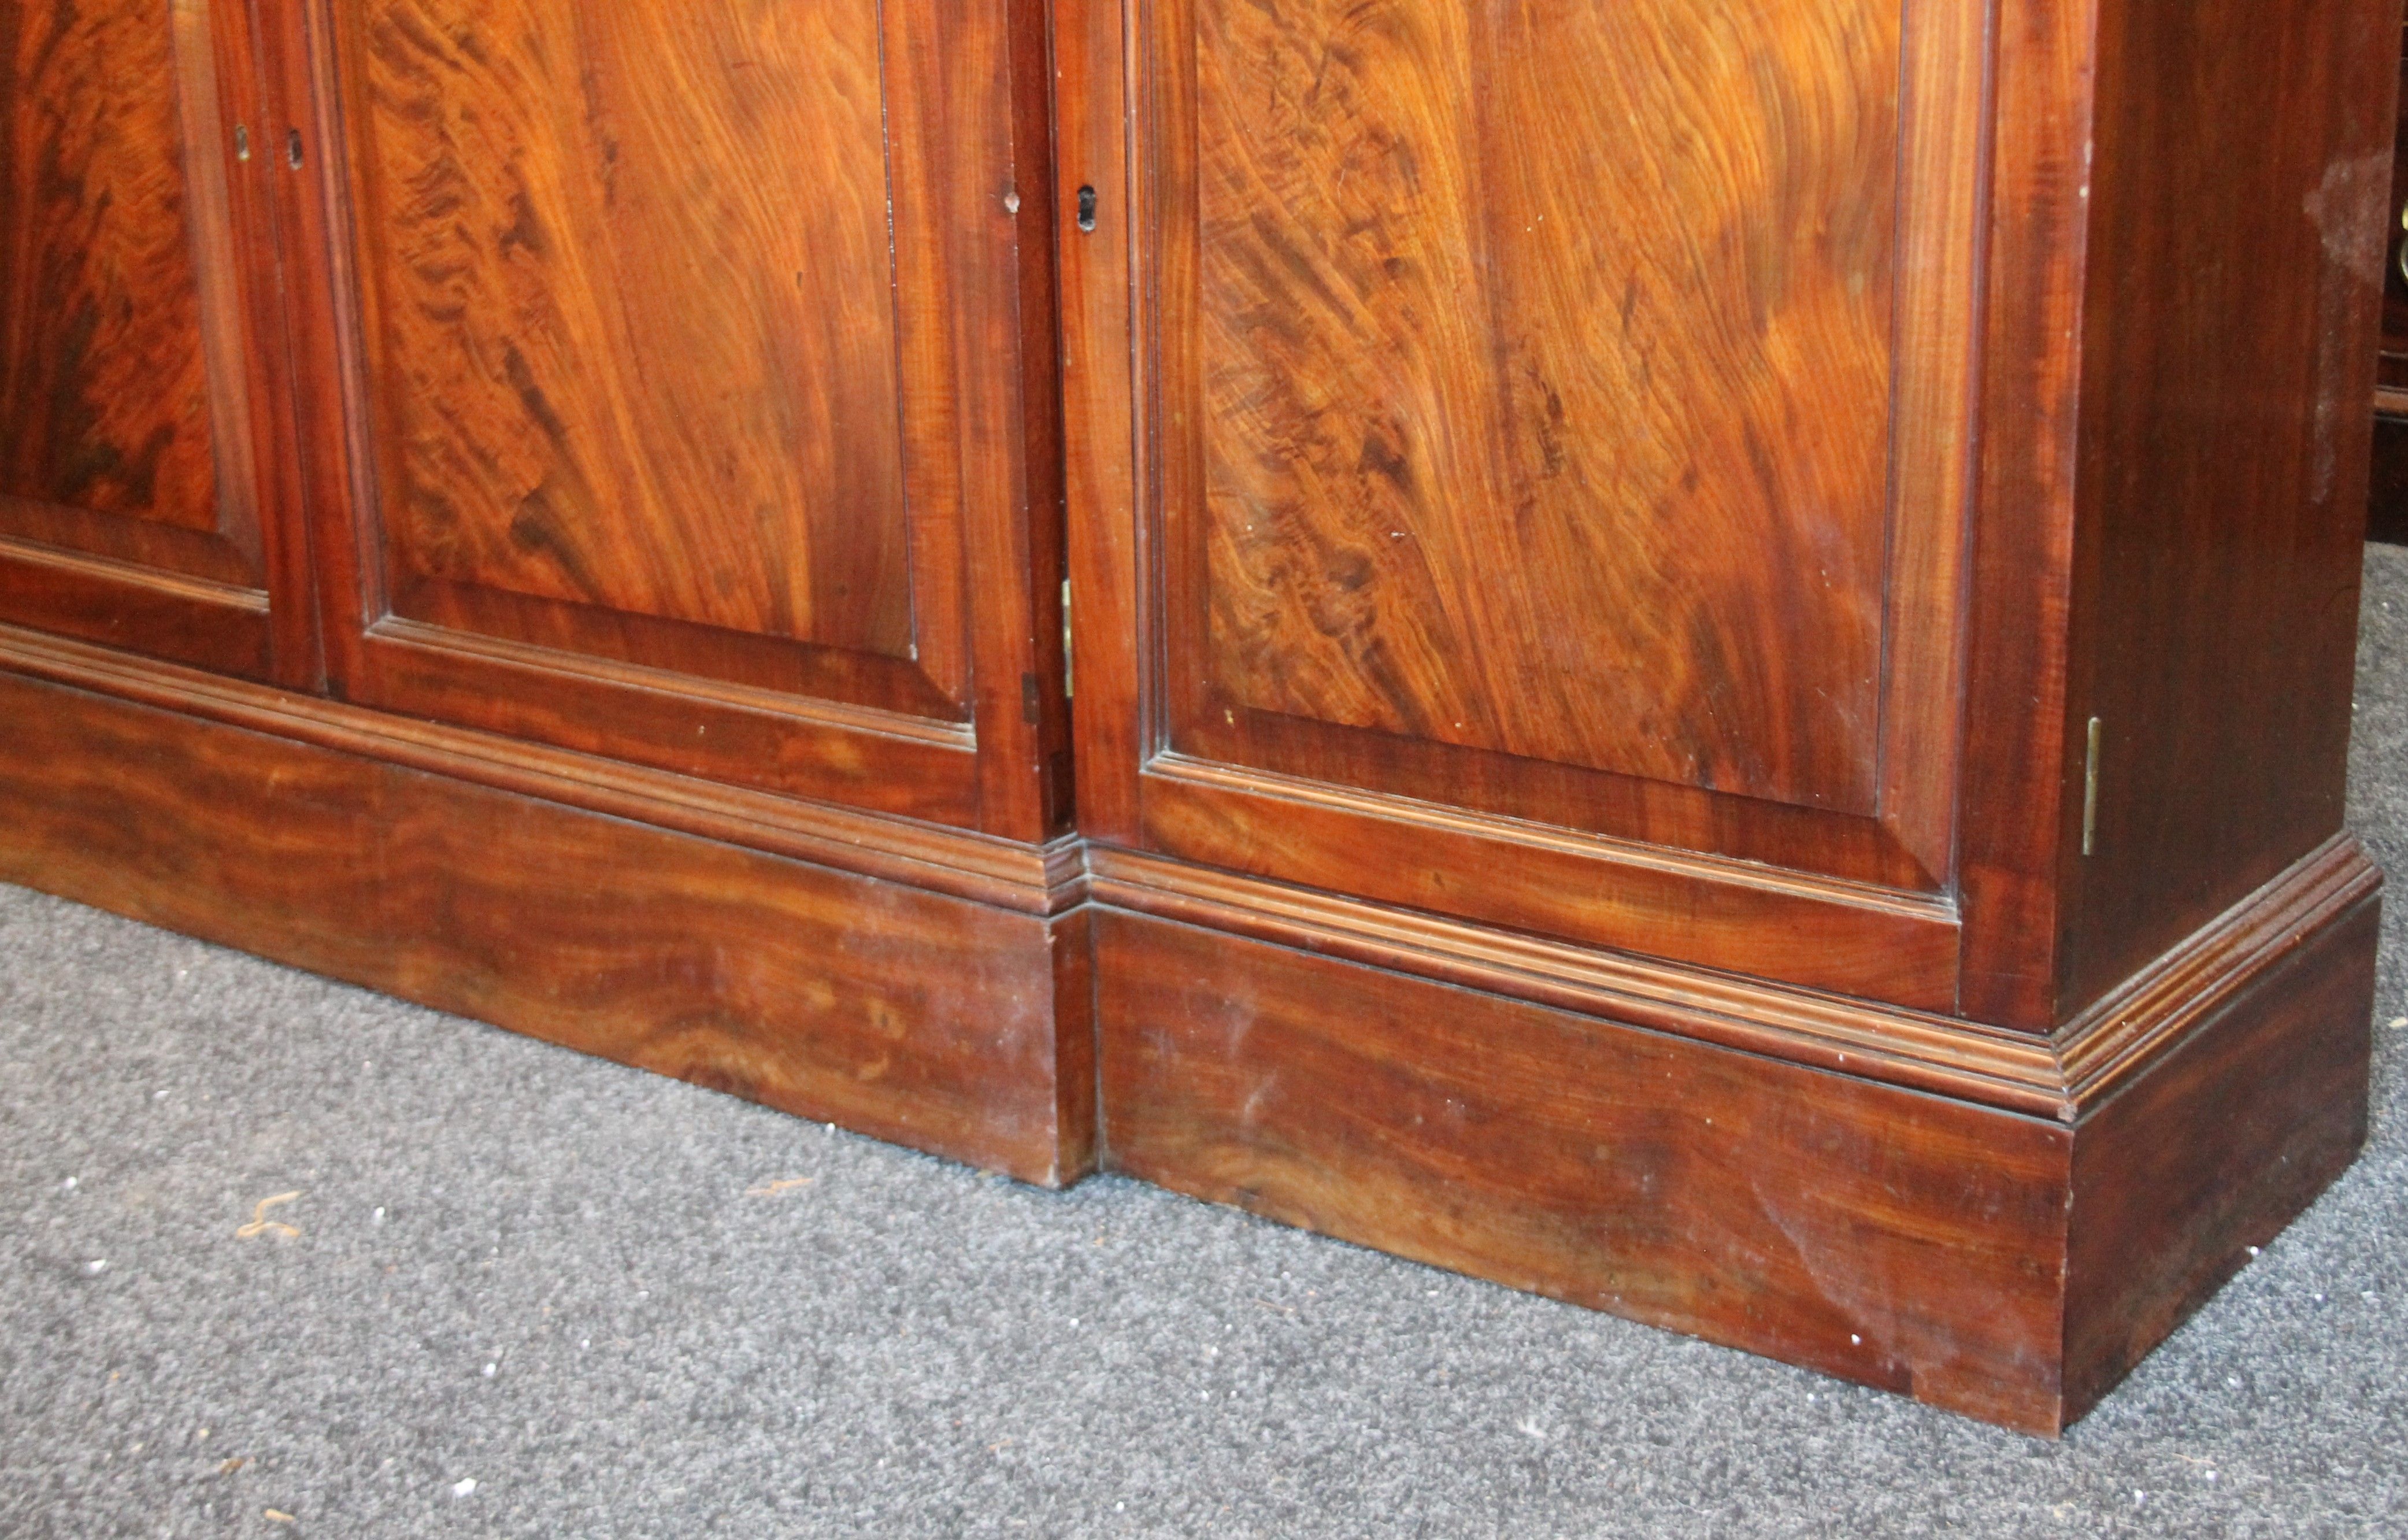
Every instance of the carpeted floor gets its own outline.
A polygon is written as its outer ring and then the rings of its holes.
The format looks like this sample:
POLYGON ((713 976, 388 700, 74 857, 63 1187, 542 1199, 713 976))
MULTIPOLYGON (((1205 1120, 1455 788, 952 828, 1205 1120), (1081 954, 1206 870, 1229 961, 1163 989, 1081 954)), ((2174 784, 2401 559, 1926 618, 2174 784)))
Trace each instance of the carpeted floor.
MULTIPOLYGON (((21 891, 0 892, 0 1535, 1152 1535, 2386 1534, 2408 1533, 2408 1147, 2401 909, 2386 917, 2372 1143, 2359 1165, 2084 1424, 2052 1446, 1792 1369, 1303 1235, 1114 1179, 1053 1196, 21 891)), ((2408 550, 2371 552, 2352 813, 2390 870, 2408 870, 2408 550)))

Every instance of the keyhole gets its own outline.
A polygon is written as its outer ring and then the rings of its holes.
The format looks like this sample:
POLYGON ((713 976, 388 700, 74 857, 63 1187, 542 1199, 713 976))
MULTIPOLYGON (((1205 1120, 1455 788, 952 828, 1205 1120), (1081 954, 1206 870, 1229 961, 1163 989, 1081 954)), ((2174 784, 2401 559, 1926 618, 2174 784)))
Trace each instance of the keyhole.
POLYGON ((294 169, 299 169, 304 165, 304 153, 302 137, 299 130, 295 127, 288 129, 287 146, 288 165, 294 169))
POLYGON ((1077 227, 1083 232, 1092 232, 1096 227, 1096 193, 1093 186, 1081 186, 1077 194, 1077 227))
POLYGON ((235 143, 236 158, 238 163, 248 163, 251 157, 251 151, 247 125, 237 124, 235 130, 235 143))

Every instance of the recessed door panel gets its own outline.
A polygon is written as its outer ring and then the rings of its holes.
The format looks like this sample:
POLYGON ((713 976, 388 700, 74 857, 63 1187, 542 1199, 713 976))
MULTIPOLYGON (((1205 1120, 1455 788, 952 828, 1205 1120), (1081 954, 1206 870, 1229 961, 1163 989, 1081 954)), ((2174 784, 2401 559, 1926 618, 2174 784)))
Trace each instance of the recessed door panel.
POLYGON ((1025 572, 1028 452, 1022 388, 1020 154, 1013 122, 1013 31, 1007 5, 770 0, 583 6, 567 0, 325 0, 287 7, 286 36, 309 49, 320 133, 334 135, 322 201, 295 217, 322 222, 346 261, 312 357, 344 405, 345 474, 329 479, 327 543, 357 554, 356 603, 330 620, 337 680, 357 698, 683 771, 965 824, 995 817, 987 749, 1022 730, 1039 588, 1025 572))
POLYGON ((235 140, 257 91, 243 8, 192 0, 97 0, 79 6, 0 6, 0 616, 241 673, 267 673, 272 647, 261 467, 255 452, 253 370, 271 374, 276 326, 256 324, 237 253, 252 238, 251 167, 235 140))
POLYGON ((1065 96, 1065 187, 1096 187, 1095 227, 1065 232, 1074 541, 1078 545, 1082 816, 1103 837, 1211 864, 1501 924, 1942 1003, 1952 990, 1951 827, 1987 13, 1983 0, 1143 0, 1122 24, 1096 0, 1071 0, 1058 26, 1079 97, 1065 96), (1751 958, 1726 921, 1767 907, 1804 917, 1751 958), (1500 871, 1545 870, 1545 884, 1499 883, 1500 871))
POLYGON ((395 0, 346 7, 365 108, 354 130, 386 545, 399 614, 442 610, 427 584, 455 584, 856 651, 907 656, 911 638, 877 7, 821 4, 590 7, 561 0, 395 0))
POLYGON ((1166 324, 1166 388, 1195 397, 1192 438, 1166 445, 1166 516, 1205 615, 1176 614, 1170 635, 1199 686, 1180 725, 1229 707, 1816 807, 1868 813, 1875 800, 1897 195, 1899 15, 1858 0, 1382 5, 1194 0, 1196 137, 1194 327, 1166 324))

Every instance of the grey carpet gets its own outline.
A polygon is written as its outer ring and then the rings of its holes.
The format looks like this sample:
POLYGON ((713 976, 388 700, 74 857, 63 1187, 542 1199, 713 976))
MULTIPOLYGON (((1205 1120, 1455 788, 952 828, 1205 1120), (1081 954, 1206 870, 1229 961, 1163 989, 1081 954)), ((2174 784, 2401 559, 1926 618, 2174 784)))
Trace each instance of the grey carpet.
MULTIPOLYGON (((2372 1144, 2357 1168, 2061 1445, 2020 1438, 1789 1368, 1302 1235, 1115 1179, 1053 1196, 15 889, 0 892, 0 1534, 46 1535, 1136 1535, 2361 1534, 2408 1531, 2408 1117, 2403 1117, 2402 909, 2386 918, 2372 1144), (239 1235, 264 1197, 302 1194, 265 1214, 299 1232, 239 1235)), ((2390 869, 2408 873, 2408 550, 2371 552, 2352 814, 2390 869)))

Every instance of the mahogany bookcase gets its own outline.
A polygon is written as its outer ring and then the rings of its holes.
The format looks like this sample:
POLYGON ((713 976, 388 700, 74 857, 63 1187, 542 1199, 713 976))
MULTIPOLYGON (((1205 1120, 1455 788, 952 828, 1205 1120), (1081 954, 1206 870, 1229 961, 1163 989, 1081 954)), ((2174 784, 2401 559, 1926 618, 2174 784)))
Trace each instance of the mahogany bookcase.
POLYGON ((1043 1184, 1103 1169, 2043 1432, 2075 1419, 2349 1163, 2364 1135, 2378 876, 2342 820, 2401 15, 2398 0, 892 0, 881 7, 652 0, 87 0, 8 7, 0 36, 0 877, 1043 1184))

